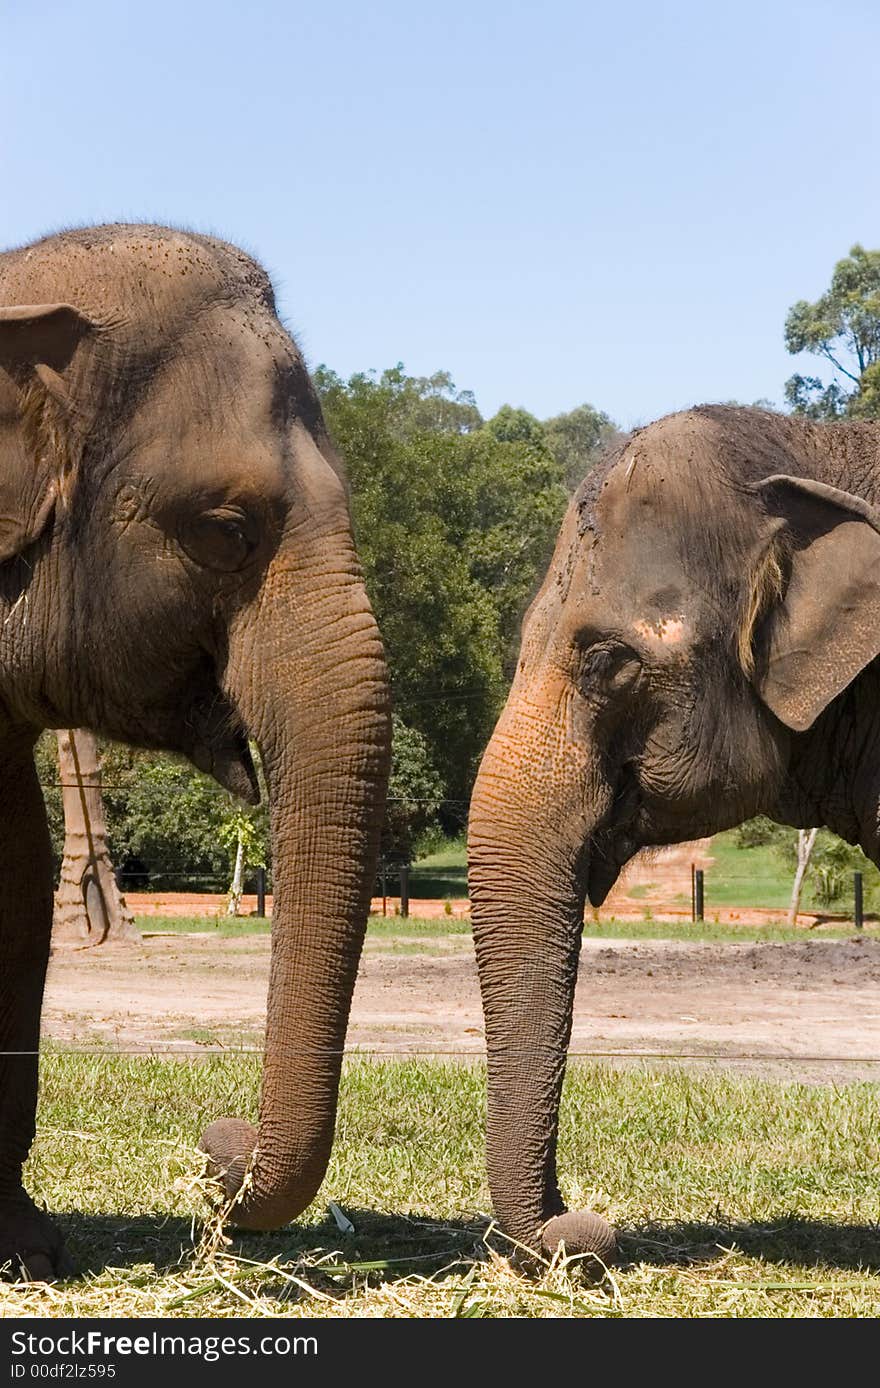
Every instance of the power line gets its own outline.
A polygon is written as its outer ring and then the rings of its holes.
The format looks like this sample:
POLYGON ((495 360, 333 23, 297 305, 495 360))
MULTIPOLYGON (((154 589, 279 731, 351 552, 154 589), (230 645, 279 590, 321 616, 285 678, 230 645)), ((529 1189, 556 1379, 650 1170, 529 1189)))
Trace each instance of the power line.
MULTIPOLYGON (((445 798, 405 796, 386 796, 386 803, 450 805, 464 806, 468 804, 468 800, 445 798)), ((88 784, 88 788, 103 790, 121 789, 128 790, 140 788, 142 784, 135 781, 107 781, 102 779, 88 784)), ((166 792, 191 793, 191 786, 170 783, 166 785, 156 785, 151 788, 163 796, 166 792)), ((38 783, 41 789, 80 789, 80 782, 42 781, 38 783)))

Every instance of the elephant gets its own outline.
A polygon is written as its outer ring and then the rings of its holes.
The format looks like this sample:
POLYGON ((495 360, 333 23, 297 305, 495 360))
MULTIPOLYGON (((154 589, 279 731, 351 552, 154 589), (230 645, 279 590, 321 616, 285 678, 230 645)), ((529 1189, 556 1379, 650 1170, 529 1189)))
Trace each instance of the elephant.
POLYGON ((249 743, 258 746, 268 788, 274 859, 275 896, 259 1129, 233 1117, 210 1124, 201 1141, 235 1224, 248 1229, 277 1228, 307 1207, 322 1181, 332 1141, 343 1045, 376 868, 390 757, 390 698, 386 663, 354 545, 346 480, 299 350, 277 317, 272 284, 261 266, 232 244, 167 227, 123 224, 65 231, 0 255, 0 860, 0 1262, 44 1280, 70 1269, 61 1235, 22 1187, 21 1170, 34 1136, 40 1013, 52 918, 52 870, 46 818, 31 751, 40 729, 82 727, 134 745, 177 752, 248 802, 260 798, 249 743))
POLYGON ((880 861, 880 423, 821 423, 746 407, 706 405, 660 419, 628 437, 590 474, 570 502, 546 576, 524 619, 518 662, 507 701, 478 770, 469 819, 469 877, 488 1054, 487 1166, 499 1226, 535 1254, 552 1255, 563 1242, 567 1253, 615 1257, 616 1234, 600 1215, 565 1209, 557 1178, 557 1131, 585 904, 601 905, 624 864, 642 848, 681 842, 721 831, 760 813, 797 828, 823 824, 880 861))

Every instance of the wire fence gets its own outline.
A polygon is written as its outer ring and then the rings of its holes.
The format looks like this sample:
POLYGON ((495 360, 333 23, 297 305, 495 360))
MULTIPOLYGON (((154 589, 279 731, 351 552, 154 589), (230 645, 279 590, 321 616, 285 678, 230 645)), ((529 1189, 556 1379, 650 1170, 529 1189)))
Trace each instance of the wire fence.
MULTIPOLYGON (((641 1045, 575 1045, 567 1052, 572 1060, 634 1064, 646 1063, 749 1066, 834 1067, 850 1072, 860 1067, 872 1078, 880 1056, 868 1053, 844 1054, 833 1048, 835 1037, 830 1035, 828 1053, 815 1046, 816 1036, 808 1038, 814 1043, 799 1050, 799 1036, 793 1029, 791 1046, 779 1048, 713 1047, 710 1034, 704 1042, 677 1047, 641 1045)), ((233 1035, 219 1036, 212 1025, 206 1029, 211 1035, 191 1045, 159 1037, 140 1037, 135 1044, 126 1044, 124 1023, 120 1028, 119 1040, 62 1044, 50 1040, 41 1051, 0 1052, 0 1056, 72 1055, 201 1058, 262 1056, 263 1046, 253 1043, 254 1031, 246 1032, 240 1041, 233 1035)), ((351 1061, 362 1059, 452 1058, 477 1063, 485 1058, 485 1038, 475 1035, 451 1044, 420 1043, 402 1038, 370 1044, 354 1043, 331 1050, 291 1049, 286 1053, 292 1062, 308 1057, 336 1055, 351 1061)), ((679 863, 679 877, 690 872, 691 900, 682 892, 680 905, 687 908, 683 915, 695 922, 711 920, 713 869, 679 863)), ((410 865, 388 860, 381 863, 374 896, 387 895, 387 903, 394 913, 405 916, 409 907, 410 865)), ((737 894, 750 884, 756 892, 760 885, 744 871, 732 874, 737 894)), ((720 895, 725 887, 730 895, 731 871, 722 863, 715 880, 720 895)), ((259 875, 255 873, 259 914, 266 914, 267 875, 262 871, 262 901, 259 892, 259 875)), ((425 958, 424 985, 431 989, 431 958, 425 958)), ((518 1048, 524 1058, 539 1054, 541 1046, 518 1048)), ((864 914, 857 908, 852 917, 857 930, 863 928, 864 914)), ((861 887, 857 879, 852 886, 853 900, 858 908, 861 887)), ((148 874, 153 881, 161 877, 160 872, 148 874)), ((844 918, 826 913, 825 920, 844 918)), ((736 923, 736 907, 728 908, 736 923)), ((650 861, 644 875, 651 876, 650 861)), ((785 911, 775 910, 777 918, 785 911)))
MULTIPOLYGON (((794 1066, 880 1066, 880 1055, 862 1055, 784 1051, 740 1050, 682 1050, 569 1048, 568 1059, 681 1062, 704 1062, 708 1064, 790 1064, 794 1066)), ((264 1047, 250 1044, 238 1046, 215 1040, 195 1045, 140 1042, 136 1045, 101 1045, 94 1043, 62 1045, 52 1040, 38 1050, 0 1051, 0 1058, 31 1058, 61 1055, 170 1057, 264 1056, 264 1047)), ((335 1056, 347 1059, 376 1059, 400 1057, 448 1057, 480 1062, 485 1056, 485 1043, 469 1047, 412 1045, 404 1042, 369 1047, 358 1043, 335 1050, 273 1050, 273 1058, 296 1060, 335 1056)), ((527 1059, 541 1054, 536 1050, 521 1049, 516 1054, 527 1059)))
MULTIPOLYGON (((789 919, 791 907, 791 882, 782 870, 774 881, 754 877, 746 863, 738 873, 728 865, 699 867, 693 864, 666 880, 660 870, 654 883, 650 866, 639 873, 645 881, 616 889, 601 911, 601 919, 620 913, 628 918, 642 914, 646 920, 689 920, 695 924, 782 923, 789 919)), ((114 868, 118 889, 130 893, 178 893, 227 894, 230 888, 231 866, 217 867, 207 862, 195 863, 189 858, 150 857, 147 862, 131 855, 114 868)), ((403 902, 403 915, 412 900, 464 899, 468 893, 464 866, 443 869, 404 861, 398 856, 381 857, 371 896, 403 902)), ((857 929, 878 920, 872 893, 867 892, 863 872, 855 870, 842 875, 832 899, 820 899, 808 881, 799 898, 797 920, 806 925, 850 921, 857 929)), ((273 895, 272 863, 265 867, 246 864, 243 880, 244 895, 273 895)), ((61 859, 55 858, 56 880, 61 859)))
MULTIPOLYGON (((793 892, 793 882, 781 873, 773 880, 756 878, 745 865, 741 871, 731 870, 730 864, 702 869, 691 863, 690 897, 680 890, 666 906, 687 907, 691 922, 698 923, 713 921, 731 924, 759 913, 766 918, 814 925, 850 920, 858 931, 864 928, 865 922, 877 920, 876 914, 866 910, 866 895, 864 873, 857 869, 841 872, 833 886, 833 892, 820 892, 808 878, 796 898, 793 892)), ((650 912, 650 889, 645 893, 645 909, 650 912)))

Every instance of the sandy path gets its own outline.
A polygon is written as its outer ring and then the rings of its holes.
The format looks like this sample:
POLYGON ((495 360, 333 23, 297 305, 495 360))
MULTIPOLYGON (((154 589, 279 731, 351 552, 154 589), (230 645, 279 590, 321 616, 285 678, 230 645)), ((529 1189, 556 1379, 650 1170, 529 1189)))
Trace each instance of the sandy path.
MULTIPOLYGON (((880 942, 704 943, 657 941, 603 941, 584 941, 572 1040, 572 1051, 675 1052, 737 1054, 747 1051, 757 1058, 745 1068, 774 1068, 811 1078, 880 1077, 880 1064, 844 1064, 844 1058, 880 1057, 880 942)), ((114 1049, 209 1050, 226 1045, 260 1046, 270 945, 266 937, 224 940, 198 937, 147 939, 141 948, 56 953, 51 963, 44 1015, 44 1036, 64 1043, 114 1049)), ((459 936, 440 941, 439 953, 391 953, 382 941, 370 946, 364 956, 355 995, 348 1045, 386 1052, 453 1051, 479 1055, 483 1046, 482 1016, 470 940, 459 936)))

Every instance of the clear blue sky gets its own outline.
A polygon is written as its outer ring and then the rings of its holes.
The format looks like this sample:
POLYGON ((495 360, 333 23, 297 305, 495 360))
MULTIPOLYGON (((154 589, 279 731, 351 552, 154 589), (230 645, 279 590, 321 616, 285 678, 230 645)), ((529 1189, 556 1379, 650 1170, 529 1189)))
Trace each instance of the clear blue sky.
POLYGON ((0 0, 0 246, 17 244, 65 224, 117 219, 174 221, 240 241, 260 257, 276 278, 282 311, 313 365, 322 361, 345 373, 403 362, 415 374, 445 367, 490 413, 506 400, 545 416, 589 399, 627 426, 699 400, 781 398, 794 364, 781 342, 785 310, 799 297, 816 297, 853 241, 880 246, 880 7, 872 0, 740 0, 736 4, 485 0, 445 0, 442 5, 360 0, 238 0, 0 0))

